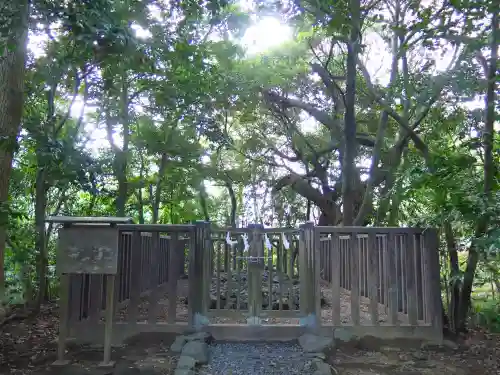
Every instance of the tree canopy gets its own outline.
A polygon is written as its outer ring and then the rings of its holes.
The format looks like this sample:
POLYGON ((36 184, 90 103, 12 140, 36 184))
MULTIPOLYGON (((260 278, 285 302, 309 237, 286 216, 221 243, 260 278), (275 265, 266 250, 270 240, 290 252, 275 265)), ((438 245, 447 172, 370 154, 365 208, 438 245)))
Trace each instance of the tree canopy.
POLYGON ((137 223, 184 223, 202 219, 221 226, 239 226, 258 221, 268 226, 294 226, 310 220, 322 225, 367 226, 430 226, 439 228, 445 306, 454 330, 465 330, 474 287, 499 278, 500 263, 498 258, 500 203, 499 182, 500 146, 498 119, 498 2, 375 0, 254 2, 250 8, 241 2, 136 0, 54 1, 1 1, 0 98, 0 197, 2 218, 0 233, 0 298, 5 304, 23 300, 40 305, 54 294, 54 229, 44 221, 47 215, 104 216, 132 216, 137 223), (289 29, 288 41, 251 54, 241 39, 265 17, 274 17, 289 29))

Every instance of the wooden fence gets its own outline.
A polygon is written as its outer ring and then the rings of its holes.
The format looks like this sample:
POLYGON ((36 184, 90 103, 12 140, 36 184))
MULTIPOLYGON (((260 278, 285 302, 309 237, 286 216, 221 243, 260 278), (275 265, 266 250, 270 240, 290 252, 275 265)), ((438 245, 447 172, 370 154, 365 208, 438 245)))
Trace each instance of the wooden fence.
MULTIPOLYGON (((358 334, 379 334, 398 327, 395 335, 440 335, 442 328, 440 309, 439 268, 436 231, 411 228, 363 228, 317 227, 309 223, 299 228, 212 228, 207 222, 190 225, 157 225, 119 224, 119 258, 114 293, 114 333, 117 341, 143 331, 183 331, 200 323, 200 316, 206 320, 201 323, 209 329, 221 326, 221 337, 242 339, 239 327, 248 328, 249 316, 258 318, 255 323, 269 328, 273 335, 283 335, 274 330, 278 324, 292 337, 311 323, 305 323, 305 317, 312 317, 317 325, 329 331, 333 327, 353 327, 358 334), (299 255, 292 265, 293 254, 299 255), (388 319, 380 319, 384 313, 388 319)), ((61 297, 62 304, 67 299, 71 335, 84 341, 97 341, 101 339, 107 285, 102 275, 69 275, 69 294, 61 297)), ((263 331, 252 326, 252 331, 245 330, 244 335, 254 332, 257 338, 263 331)))

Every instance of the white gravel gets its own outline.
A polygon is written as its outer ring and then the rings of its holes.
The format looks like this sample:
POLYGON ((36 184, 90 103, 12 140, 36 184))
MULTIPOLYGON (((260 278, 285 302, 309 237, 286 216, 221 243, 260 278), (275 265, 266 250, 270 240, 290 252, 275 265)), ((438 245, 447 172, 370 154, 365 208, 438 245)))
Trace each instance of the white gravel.
POLYGON ((234 343, 226 342, 224 343, 215 343, 209 346, 209 355, 210 357, 208 365, 201 367, 199 373, 205 375, 209 374, 218 375, 284 375, 295 374, 308 375, 314 372, 310 366, 311 358, 304 354, 300 346, 295 343, 234 343))

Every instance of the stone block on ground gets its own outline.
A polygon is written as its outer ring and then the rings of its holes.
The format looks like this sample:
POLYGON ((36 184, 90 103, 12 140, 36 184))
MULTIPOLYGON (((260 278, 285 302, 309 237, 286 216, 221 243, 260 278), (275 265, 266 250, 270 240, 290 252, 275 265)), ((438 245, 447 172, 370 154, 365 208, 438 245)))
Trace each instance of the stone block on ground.
POLYGON ((187 356, 181 356, 178 361, 177 364, 177 368, 180 369, 193 369, 196 365, 196 361, 193 357, 187 356))
POLYGON ((181 353, 181 356, 187 356, 191 357, 195 359, 197 364, 204 364, 208 363, 208 346, 205 342, 197 341, 188 341, 184 346, 181 353))
POLYGON ((185 336, 181 335, 182 336, 177 336, 175 340, 171 345, 170 347, 170 351, 174 353, 179 353, 181 352, 183 347, 188 340, 187 340, 185 336))
POLYGON ((330 365, 326 363, 321 360, 317 360, 313 362, 313 367, 315 370, 314 375, 331 375, 331 369, 330 365))

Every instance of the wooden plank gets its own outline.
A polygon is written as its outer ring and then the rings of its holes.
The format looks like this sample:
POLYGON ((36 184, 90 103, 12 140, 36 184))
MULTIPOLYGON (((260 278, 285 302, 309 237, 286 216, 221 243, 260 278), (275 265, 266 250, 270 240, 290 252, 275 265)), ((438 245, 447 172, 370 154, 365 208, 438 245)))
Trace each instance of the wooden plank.
POLYGON ((314 277, 312 281, 314 290, 314 312, 317 319, 317 323, 320 324, 321 322, 321 283, 320 266, 321 268, 319 252, 320 236, 320 230, 314 230, 314 226, 311 231, 313 236, 311 246, 311 250, 313 257, 314 264, 313 265, 313 273, 314 277))
POLYGON ((234 284, 232 274, 232 270, 233 250, 233 246, 231 246, 227 244, 225 244, 225 250, 227 255, 226 257, 227 262, 226 266, 227 274, 227 282, 226 287, 227 285, 226 294, 226 303, 225 308, 230 310, 231 306, 230 302, 234 284))
POLYGON ((123 231, 131 231, 133 232, 139 230, 142 232, 152 232, 185 233, 190 233, 194 231, 194 226, 190 224, 139 224, 141 225, 135 224, 120 224, 116 226, 123 231))
POLYGON ((109 224, 128 223, 132 223, 133 219, 130 217, 87 217, 65 216, 50 216, 45 219, 45 222, 49 223, 76 224, 84 223, 109 224))
POLYGON ((141 253, 142 248, 141 245, 142 239, 139 231, 135 231, 132 236, 131 258, 130 265, 130 301, 128 305, 128 321, 132 323, 137 322, 139 312, 141 280, 141 262, 142 258, 141 253))
POLYGON ((67 364, 65 357, 67 339, 69 334, 69 314, 68 316, 69 308, 69 295, 70 291, 69 286, 70 280, 70 276, 66 274, 62 274, 60 278, 60 303, 59 307, 60 311, 59 315, 60 317, 60 321, 58 341, 57 360, 54 364, 57 365, 62 365, 67 364))
POLYGON ((221 266, 221 253, 220 249, 221 243, 220 239, 219 239, 214 247, 215 248, 216 264, 216 309, 219 310, 221 309, 221 282, 220 278, 221 276, 220 272, 221 266))
POLYGON ((360 317, 359 278, 359 245, 357 236, 353 234, 349 239, 350 245, 350 256, 351 290, 351 312, 353 325, 358 326, 360 323, 360 317))
POLYGON ((101 368, 102 367, 111 367, 115 364, 111 360, 111 353, 113 322, 114 311, 115 281, 116 278, 115 275, 108 275, 106 282, 107 287, 106 294, 106 309, 105 316, 104 339, 104 346, 103 361, 99 364, 101 368))
POLYGON ((430 304, 429 297, 431 294, 429 287, 429 283, 428 281, 430 273, 429 258, 429 254, 427 250, 426 241, 425 235, 423 235, 421 239, 420 247, 421 245, 422 263, 421 271, 422 273, 422 283, 423 303, 423 307, 424 319, 425 323, 431 323, 431 317, 430 304))
POLYGON ((367 248, 369 261, 368 268, 368 275, 369 296, 370 300, 369 305, 369 309, 371 320, 372 325, 379 325, 378 302, 379 278, 379 253, 377 243, 376 235, 372 233, 368 235, 367 248))
POLYGON ((243 257, 244 244, 242 238, 239 238, 238 241, 237 245, 235 249, 237 257, 238 255, 239 257, 240 258, 236 260, 236 264, 237 276, 236 274, 237 281, 237 285, 236 306, 236 310, 239 311, 241 310, 241 297, 242 285, 243 261, 242 257, 243 257))
POLYGON ((390 324, 394 325, 398 325, 398 313, 397 292, 398 284, 397 286, 396 261, 395 253, 396 247, 396 239, 393 233, 389 233, 387 237, 387 250, 388 248, 387 257, 387 268, 389 284, 388 292, 389 296, 389 320, 390 324))
POLYGON ((421 240, 422 235, 416 234, 414 236, 415 267, 415 282, 417 294, 417 320, 424 320, 424 301, 422 277, 422 263, 421 240))
POLYGON ((170 241, 169 258, 168 281, 168 299, 169 303, 168 306, 167 323, 174 323, 176 320, 177 296, 177 285, 179 276, 178 259, 179 244, 178 237, 178 233, 172 233, 172 237, 170 241))
POLYGON ((83 279, 84 275, 80 274, 75 275, 68 275, 70 285, 69 288, 69 297, 68 295, 69 303, 69 308, 68 317, 71 322, 76 322, 81 319, 82 307, 83 279))
POLYGON ((406 247, 405 251, 406 253, 406 287, 408 299, 408 310, 409 324, 415 326, 417 325, 417 318, 418 314, 417 309, 417 295, 415 271, 416 257, 416 248, 415 250, 416 243, 414 234, 408 234, 406 240, 406 247))
POLYGON ((422 228, 406 227, 352 227, 330 226, 316 226, 320 232, 324 234, 331 233, 338 233, 342 234, 346 237, 348 233, 354 235, 358 234, 367 237, 369 233, 383 234, 396 233, 394 232, 401 233, 403 232, 408 233, 422 233, 422 228))
POLYGON ((89 296, 88 319, 93 323, 97 323, 100 318, 100 314, 102 307, 103 278, 103 275, 91 274, 93 275, 89 275, 90 279, 89 292, 89 296))
POLYGON ((157 319, 160 312, 160 308, 159 299, 161 298, 160 273, 160 254, 161 250, 160 245, 160 236, 159 232, 155 232, 157 233, 153 233, 152 240, 152 244, 151 263, 150 286, 152 291, 149 298, 148 323, 154 323, 157 319))
POLYGON ((273 248, 272 244, 270 249, 266 249, 266 253, 265 253, 268 258, 267 260, 268 272, 268 309, 271 310, 273 309, 273 248))
POLYGON ((332 283, 332 297, 333 299, 332 304, 333 326, 341 326, 341 297, 340 293, 341 275, 341 262, 340 245, 338 235, 338 233, 333 233, 330 242, 331 255, 332 283))
POLYGON ((442 300, 441 293, 440 273, 439 252, 439 241, 437 231, 438 229, 430 228, 425 231, 425 239, 426 251, 428 255, 428 264, 430 272, 428 276, 429 288, 429 308, 431 319, 431 325, 435 328, 437 333, 442 332, 443 323, 441 309, 442 300))
POLYGON ((383 239, 383 274, 384 288, 383 292, 384 296, 384 304, 386 307, 385 311, 388 312, 389 300, 389 286, 390 282, 389 273, 389 252, 390 236, 386 234, 385 238, 385 242, 383 239))
MULTIPOLYGON (((299 305, 300 311, 302 316, 306 316, 310 313, 308 303, 308 299, 306 297, 310 291, 308 284, 308 275, 309 270, 307 266, 308 257, 307 246, 306 233, 306 229, 302 225, 299 240, 299 251, 298 258, 300 269, 300 282, 299 286, 301 299, 300 297, 299 305)), ((292 256, 289 258, 292 259, 292 256)))
POLYGON ((279 287, 279 306, 278 304, 279 311, 283 311, 283 273, 284 273, 283 266, 283 258, 285 249, 284 248, 283 238, 281 235, 279 238, 277 252, 277 268, 279 287))
POLYGON ((190 252, 189 271, 189 297, 188 301, 189 317, 189 325, 194 326, 196 322, 196 318, 198 314, 204 314, 206 310, 206 300, 205 291, 206 289, 204 285, 206 276, 204 273, 204 256, 207 250, 207 235, 208 223, 202 222, 197 222, 194 237, 193 245, 190 252))

